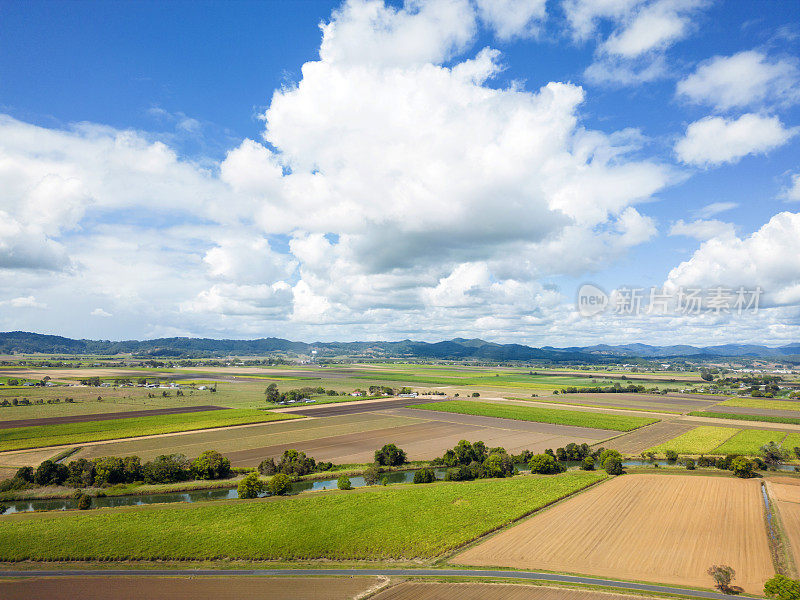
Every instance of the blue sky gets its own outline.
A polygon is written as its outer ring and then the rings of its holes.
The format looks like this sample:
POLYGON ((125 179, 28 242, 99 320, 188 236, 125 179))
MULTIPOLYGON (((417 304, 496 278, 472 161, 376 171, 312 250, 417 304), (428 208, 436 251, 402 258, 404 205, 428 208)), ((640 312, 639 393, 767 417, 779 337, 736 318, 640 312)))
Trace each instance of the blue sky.
POLYGON ((687 0, 545 0, 393 2, 0 2, 0 183, 0 272, 0 328, 115 339, 178 335, 233 337, 275 336, 309 340, 482 338, 531 344, 797 342, 800 293, 800 134, 800 3, 687 0), (749 315, 578 315, 574 306, 576 290, 586 281, 605 288, 762 287, 762 310, 749 315))

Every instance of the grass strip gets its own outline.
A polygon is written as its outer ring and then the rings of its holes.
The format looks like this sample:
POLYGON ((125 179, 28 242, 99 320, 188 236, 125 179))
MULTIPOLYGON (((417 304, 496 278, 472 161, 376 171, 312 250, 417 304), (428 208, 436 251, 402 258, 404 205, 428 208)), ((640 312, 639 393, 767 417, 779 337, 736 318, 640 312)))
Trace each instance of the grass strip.
POLYGON ((627 432, 658 421, 658 419, 621 415, 613 415, 598 413, 513 405, 505 405, 465 400, 456 400, 434 403, 413 405, 408 408, 481 416, 504 418, 518 420, 592 428, 627 432))
POLYGON ((800 424, 800 418, 795 418, 771 416, 729 413, 722 413, 707 411, 694 411, 687 414, 691 416, 709 417, 714 418, 735 420, 779 423, 786 424, 800 424))
POLYGON ((268 560, 305 559, 369 560, 436 557, 605 478, 603 473, 575 471, 553 476, 518 476, 507 479, 363 488, 347 492, 325 492, 295 497, 120 508, 86 512, 30 513, 0 518, 0 561, 38 560, 215 559, 223 558, 268 560))
POLYGON ((228 410, 209 411, 107 420, 32 426, 6 429, 0 431, 0 451, 23 449, 77 443, 160 434, 298 418, 299 416, 251 409, 226 409, 228 410))
POLYGON ((733 428, 709 426, 699 426, 672 439, 647 450, 658 453, 663 453, 670 450, 680 453, 689 454, 698 454, 709 453, 742 430, 733 428))

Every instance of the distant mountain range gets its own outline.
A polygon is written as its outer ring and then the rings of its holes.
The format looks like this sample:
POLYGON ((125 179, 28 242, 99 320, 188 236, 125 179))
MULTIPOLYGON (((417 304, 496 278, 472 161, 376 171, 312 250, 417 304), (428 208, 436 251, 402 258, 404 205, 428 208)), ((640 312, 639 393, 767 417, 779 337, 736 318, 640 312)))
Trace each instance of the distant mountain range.
POLYGON ((538 361, 558 363, 599 363, 630 359, 662 359, 734 357, 767 358, 800 358, 800 342, 775 348, 759 345, 732 344, 703 347, 685 345, 657 346, 643 344, 599 345, 580 347, 556 348, 547 346, 539 348, 516 344, 499 344, 477 339, 456 338, 451 340, 431 343, 406 340, 395 342, 297 342, 279 338, 267 338, 243 340, 176 337, 140 341, 136 340, 117 341, 74 339, 58 336, 15 331, 0 333, 0 353, 29 353, 98 355, 133 354, 153 357, 247 355, 260 356, 278 353, 309 355, 315 350, 319 357, 347 356, 452 359, 473 359, 497 361, 538 361))

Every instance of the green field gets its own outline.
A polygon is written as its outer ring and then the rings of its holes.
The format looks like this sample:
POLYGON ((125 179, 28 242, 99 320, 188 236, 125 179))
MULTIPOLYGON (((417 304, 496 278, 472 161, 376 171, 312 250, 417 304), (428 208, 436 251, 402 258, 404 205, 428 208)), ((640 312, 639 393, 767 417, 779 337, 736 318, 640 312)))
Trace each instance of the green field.
POLYGON ((663 453, 668 450, 672 450, 679 453, 688 454, 697 454, 710 453, 739 431, 738 429, 724 427, 704 426, 699 426, 662 444, 649 449, 650 452, 663 453))
POLYGON ((694 411, 687 414, 691 416, 697 416, 724 419, 763 422, 781 423, 786 424, 800 424, 800 418, 796 418, 772 416, 757 415, 730 413, 725 413, 706 411, 694 411))
POLYGON ((570 472, 553 476, 519 476, 509 479, 364 488, 347 492, 323 492, 282 499, 244 500, 124 508, 93 511, 9 515, 0 519, 0 560, 201 559, 233 558, 258 560, 327 559, 374 560, 400 558, 433 558, 606 477, 600 472, 570 472))
POLYGON ((741 431, 729 439, 722 445, 715 449, 715 453, 720 454, 731 454, 758 455, 760 447, 772 441, 780 444, 786 436, 785 432, 776 431, 756 430, 750 429, 741 431))
POLYGON ((733 398, 719 403, 715 406, 726 406, 750 408, 760 409, 783 410, 796 411, 800 412, 800 401, 778 400, 755 398, 733 398))
POLYGON ((299 418, 293 415, 246 409, 229 409, 223 410, 107 420, 11 428, 0 430, 0 451, 12 450, 142 436, 255 423, 299 418))
POLYGON ((658 419, 630 416, 605 414, 594 412, 586 412, 492 403, 464 400, 460 400, 414 405, 409 408, 491 417, 593 428, 620 431, 628 431, 657 422, 658 419))

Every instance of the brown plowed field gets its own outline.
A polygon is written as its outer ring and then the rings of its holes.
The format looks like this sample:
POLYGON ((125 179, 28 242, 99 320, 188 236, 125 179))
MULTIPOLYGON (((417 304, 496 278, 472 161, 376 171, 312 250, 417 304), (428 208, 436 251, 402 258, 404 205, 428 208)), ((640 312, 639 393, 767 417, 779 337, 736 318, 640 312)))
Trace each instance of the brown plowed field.
POLYGON ((678 421, 669 421, 663 420, 649 426, 638 429, 604 443, 603 447, 615 449, 624 454, 637 454, 647 449, 668 441, 694 428, 694 425, 678 421))
POLYGON ((696 410, 701 410, 714 404, 714 399, 701 400, 670 395, 665 395, 630 393, 577 393, 558 397, 565 402, 625 408, 632 408, 641 410, 686 412, 696 410))
POLYGON ((57 417, 0 421, 0 429, 33 426, 108 420, 116 419, 177 414, 222 410, 226 408, 215 406, 206 405, 202 406, 194 406, 119 412, 65 416, 57 417))
POLYGON ((705 571, 713 564, 728 564, 736 570, 735 584, 750 593, 762 593, 764 582, 774 574, 767 537, 759 483, 754 480, 695 476, 646 474, 617 477, 538 514, 519 524, 456 556, 452 562, 465 565, 539 569, 688 586, 711 587, 713 582, 705 571))
POLYGON ((143 600, 239 600, 243 598, 250 600, 274 600, 278 599, 307 600, 347 600, 367 590, 378 582, 376 577, 306 577, 212 577, 156 577, 95 576, 91 577, 35 577, 28 579, 0 579, 0 598, 7 600, 47 599, 52 600, 143 600))
POLYGON ((645 597, 563 588, 540 587, 522 584, 456 583, 405 582, 388 589, 374 596, 372 600, 641 600, 645 597))
POLYGON ((782 484, 772 479, 767 484, 768 491, 774 502, 780 515, 782 526, 789 543, 789 549, 796 567, 800 569, 800 480, 792 480, 788 478, 781 478, 782 484))

